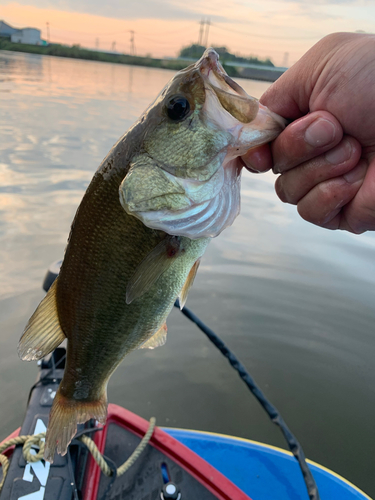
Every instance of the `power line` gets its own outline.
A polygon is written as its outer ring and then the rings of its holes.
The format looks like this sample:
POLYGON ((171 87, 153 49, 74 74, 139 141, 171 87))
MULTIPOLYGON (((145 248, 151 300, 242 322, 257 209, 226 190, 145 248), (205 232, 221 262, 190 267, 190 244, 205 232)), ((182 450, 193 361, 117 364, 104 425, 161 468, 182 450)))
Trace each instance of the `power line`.
MULTIPOLYGON (((55 30, 66 31, 64 32, 74 33, 88 37, 92 37, 92 34, 74 30, 70 30, 63 28, 56 28, 55 26, 55 30)), ((163 36, 172 34, 181 33, 182 28, 186 27, 187 25, 192 26, 191 22, 183 24, 180 29, 176 30, 167 31, 163 31, 162 34, 163 36)), ((112 36, 125 33, 123 32, 125 31, 120 31, 116 32, 110 31, 112 32, 100 33, 95 33, 96 35, 101 37, 104 36, 112 36)), ((151 34, 159 37, 160 33, 151 33, 151 34)), ((138 32, 137 30, 137 34, 141 34, 138 32)))
MULTIPOLYGON (((199 34, 198 43, 207 47, 209 42, 208 41, 211 26, 223 31, 233 33, 239 36, 246 36, 247 39, 253 38, 283 40, 308 40, 317 39, 324 35, 304 37, 295 37, 272 36, 255 34, 227 27, 220 24, 213 23, 208 19, 202 18, 199 23, 199 34)), ((144 34, 134 30, 127 30, 130 34, 130 54, 136 55, 135 40, 135 34, 141 39, 141 47, 147 45, 147 41, 162 48, 167 51, 175 48, 175 42, 166 40, 166 36, 181 33, 181 29, 176 30, 165 31, 144 34)), ((86 33, 58 28, 54 27, 54 38, 57 40, 65 40, 71 43, 77 43, 82 38, 87 40, 85 44, 91 46, 93 39, 93 35, 86 33), (64 36, 64 32, 68 33, 75 33, 77 36, 64 36), (63 37, 58 35, 58 31, 63 31, 63 37)), ((118 34, 125 35, 126 31, 116 32, 112 32, 108 33, 95 33, 96 38, 93 45, 99 50, 99 37, 113 36, 112 41, 104 42, 104 46, 108 45, 108 50, 112 46, 112 52, 114 35, 118 34)), ((282 51, 277 49, 272 51, 273 54, 277 53, 285 55, 280 57, 280 61, 283 60, 283 66, 287 66, 288 58, 285 53, 285 49, 282 51)), ((46 21, 48 42, 50 40, 50 23, 46 21)), ((195 23, 190 21, 184 24, 193 28, 195 23)), ((269 48, 265 51, 259 46, 257 52, 263 53, 269 51, 269 48)), ((126 42, 120 39, 119 44, 122 48, 126 42)), ((212 34, 211 36, 211 44, 212 42, 212 34)))
POLYGON ((252 38, 272 39, 281 40, 308 40, 319 39, 323 37, 325 35, 319 35, 307 37, 290 37, 276 36, 262 35, 245 32, 223 27, 213 23, 210 24, 215 27, 232 33, 245 35, 252 38))
POLYGON ((160 45, 164 45, 173 46, 175 45, 174 42, 164 41, 157 40, 150 38, 147 36, 142 35, 137 32, 138 37, 140 36, 141 39, 144 39, 160 45))

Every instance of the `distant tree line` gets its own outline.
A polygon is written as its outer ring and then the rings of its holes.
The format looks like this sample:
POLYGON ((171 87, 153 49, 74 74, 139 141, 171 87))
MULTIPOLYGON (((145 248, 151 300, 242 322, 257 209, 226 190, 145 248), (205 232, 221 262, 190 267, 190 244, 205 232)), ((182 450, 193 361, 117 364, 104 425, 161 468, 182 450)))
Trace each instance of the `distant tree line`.
MULTIPOLYGON (((256 57, 251 56, 247 57, 240 56, 233 54, 228 51, 227 47, 213 47, 219 55, 221 63, 232 62, 249 64, 253 64, 269 66, 274 67, 274 65, 270 59, 268 58, 261 60, 256 57)), ((203 46, 198 44, 192 44, 189 46, 185 47, 180 50, 179 57, 193 59, 199 59, 207 48, 203 46)))
MULTIPOLYGON (((174 70, 181 70, 187 66, 186 61, 175 59, 158 59, 147 56, 148 57, 133 56, 120 53, 110 53, 86 49, 82 48, 78 45, 68 46, 57 44, 51 44, 47 46, 33 45, 17 43, 13 43, 0 37, 0 50, 6 50, 46 55, 81 59, 140 66, 153 67, 174 70)), ((235 77, 239 75, 235 67, 224 65, 225 69, 229 75, 235 77)))
POLYGON ((3 38, 0 38, 0 50, 6 50, 62 57, 101 61, 105 62, 145 66, 158 67, 169 69, 178 70, 182 69, 187 66, 185 62, 174 59, 171 60, 155 59, 149 56, 145 57, 133 56, 120 53, 111 53, 86 49, 76 45, 69 46, 57 44, 50 44, 46 46, 26 44, 17 43, 13 43, 3 38))

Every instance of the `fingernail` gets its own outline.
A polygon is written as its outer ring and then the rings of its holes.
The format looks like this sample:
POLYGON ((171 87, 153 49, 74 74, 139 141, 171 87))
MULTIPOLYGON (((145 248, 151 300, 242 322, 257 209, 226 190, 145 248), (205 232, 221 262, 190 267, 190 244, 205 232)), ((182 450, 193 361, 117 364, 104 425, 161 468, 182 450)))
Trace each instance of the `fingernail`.
POLYGON ((282 182, 282 176, 279 176, 276 181, 275 184, 275 191, 280 200, 285 203, 287 202, 283 187, 282 182))
POLYGON ((366 166, 363 162, 361 162, 353 169, 347 173, 343 176, 345 180, 349 183, 354 184, 354 183, 363 179, 365 174, 366 166))
POLYGON ((346 161, 350 158, 352 151, 352 146, 349 140, 344 139, 343 142, 325 154, 325 157, 328 162, 335 165, 338 165, 346 161))
POLYGON ((260 171, 256 169, 247 161, 242 157, 240 157, 240 161, 245 168, 249 171, 253 173, 259 174, 260 172, 260 171))
POLYGON ((329 144, 333 142, 335 135, 336 129, 333 123, 327 120, 322 118, 318 118, 308 127, 305 133, 305 141, 310 145, 314 147, 321 147, 329 144))
POLYGON ((253 173, 258 174, 260 173, 260 171, 255 169, 254 168, 247 165, 244 167, 249 171, 253 173))

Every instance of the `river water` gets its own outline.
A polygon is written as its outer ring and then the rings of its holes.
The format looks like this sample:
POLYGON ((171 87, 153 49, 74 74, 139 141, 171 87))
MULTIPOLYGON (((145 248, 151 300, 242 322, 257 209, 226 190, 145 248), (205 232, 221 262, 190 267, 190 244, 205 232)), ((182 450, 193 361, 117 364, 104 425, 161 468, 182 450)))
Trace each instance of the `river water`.
MULTIPOLYGON (((187 305, 220 336, 241 359, 300 440, 308 457, 344 476, 370 495, 375 495, 375 365, 375 235, 355 236, 341 232, 332 232, 310 225, 299 218, 294 207, 282 204, 273 192, 274 174, 255 175, 244 172, 242 187, 242 211, 235 224, 211 243, 204 257, 187 305)), ((111 147, 156 96, 174 72, 163 70, 7 52, 0 53, 0 407, 0 440, 21 424, 29 390, 37 374, 36 364, 19 361, 16 352, 18 340, 28 319, 43 296, 41 284, 48 265, 62 257, 71 221, 82 196, 94 172, 111 147)), ((168 321, 168 343, 154 351, 140 350, 129 355, 112 377, 108 387, 109 400, 145 417, 156 416, 158 425, 205 430, 244 437, 285 448, 284 440, 226 361, 200 332, 177 311, 173 311, 168 321)), ((244 79, 241 84, 250 94, 259 97, 269 84, 244 79)))

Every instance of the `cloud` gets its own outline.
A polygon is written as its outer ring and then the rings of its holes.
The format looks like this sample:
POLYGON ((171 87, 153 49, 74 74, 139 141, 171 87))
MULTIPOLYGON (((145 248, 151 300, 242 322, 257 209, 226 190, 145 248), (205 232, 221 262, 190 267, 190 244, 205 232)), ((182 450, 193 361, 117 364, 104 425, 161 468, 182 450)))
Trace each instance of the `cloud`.
MULTIPOLYGON (((197 0, 187 2, 182 0, 106 0, 104 3, 103 0, 22 0, 22 4, 44 9, 52 9, 64 11, 89 14, 127 20, 130 19, 145 19, 149 18, 171 20, 175 19, 198 20, 202 17, 202 7, 197 0)), ((220 21, 225 20, 222 16, 217 15, 209 9, 207 14, 211 18, 220 21)))
POLYGON ((277 10, 270 10, 265 13, 266 17, 270 19, 274 19, 282 16, 290 19, 297 18, 301 18, 301 17, 316 21, 339 20, 343 17, 340 15, 330 13, 323 9, 320 9, 319 6, 312 5, 311 2, 305 3, 304 4, 304 0, 296 0, 294 4, 290 4, 288 8, 277 10))
MULTIPOLYGON (((363 7, 366 5, 372 5, 374 0, 314 0, 314 5, 324 6, 337 5, 350 5, 354 6, 363 7)), ((281 3, 298 4, 312 5, 311 0, 273 0, 281 3)))

